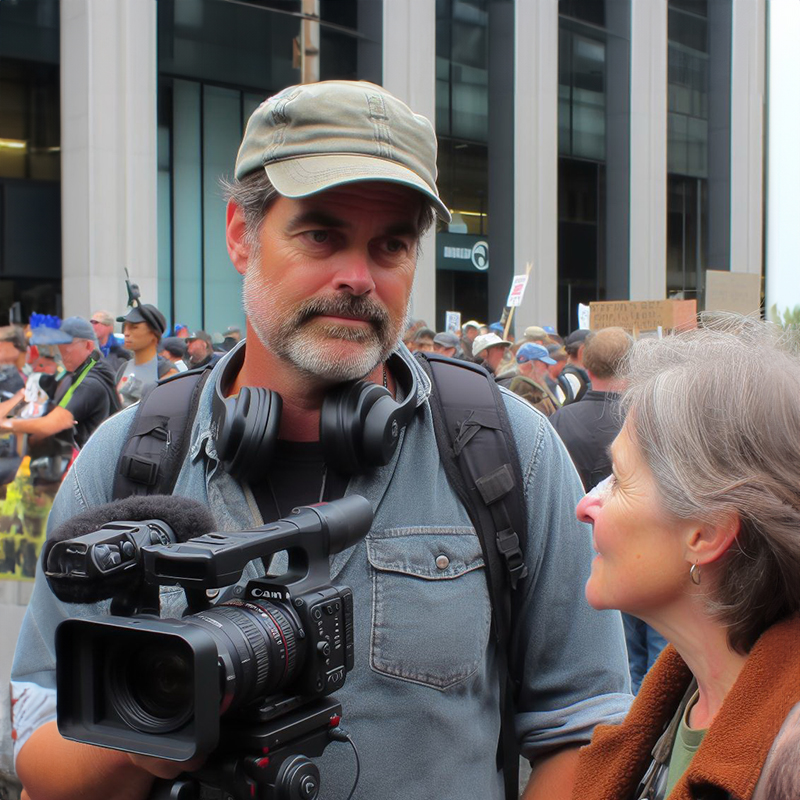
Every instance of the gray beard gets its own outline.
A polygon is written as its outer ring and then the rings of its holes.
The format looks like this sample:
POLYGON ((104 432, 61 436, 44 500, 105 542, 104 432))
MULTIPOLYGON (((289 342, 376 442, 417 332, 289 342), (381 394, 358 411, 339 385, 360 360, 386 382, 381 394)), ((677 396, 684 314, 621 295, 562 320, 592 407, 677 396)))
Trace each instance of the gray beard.
POLYGON ((360 379, 366 376, 396 348, 400 335, 399 326, 393 326, 387 310, 380 304, 368 297, 343 294, 330 297, 312 298, 295 307, 290 315, 276 320, 269 317, 272 301, 272 286, 263 279, 257 264, 251 264, 245 275, 243 286, 243 304, 248 320, 263 346, 280 358, 292 364, 304 374, 336 382, 360 379), (339 316, 354 316, 371 322, 370 328, 355 328, 343 325, 317 323, 312 326, 307 324, 320 314, 339 316), (330 354, 329 348, 333 340, 361 343, 362 347, 346 356, 330 354))

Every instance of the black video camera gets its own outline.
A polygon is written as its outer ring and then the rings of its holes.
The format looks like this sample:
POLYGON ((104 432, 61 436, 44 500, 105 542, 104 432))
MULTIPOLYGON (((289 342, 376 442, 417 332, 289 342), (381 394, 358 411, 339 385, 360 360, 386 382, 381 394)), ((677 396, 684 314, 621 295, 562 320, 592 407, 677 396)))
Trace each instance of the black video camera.
MULTIPOLYGON (((181 543, 151 544, 170 540, 169 526, 162 522, 132 523, 116 522, 99 531, 55 544, 47 559, 48 577, 79 581, 106 575, 112 585, 131 588, 120 607, 131 615, 65 620, 56 631, 58 728, 68 739, 180 762, 211 753, 257 754, 240 760, 244 773, 280 763, 279 752, 319 755, 328 742, 327 732, 338 723, 342 706, 326 696, 340 688, 353 664, 353 613, 351 589, 330 584, 329 556, 355 544, 366 535, 373 519, 369 501, 354 495, 329 503, 296 509, 289 518, 248 531, 208 533, 181 543), (288 569, 281 575, 256 579, 233 590, 236 598, 212 607, 208 591, 236 584, 248 562, 283 551, 288 553, 288 569), (158 608, 158 586, 182 586, 189 606, 183 619, 162 619, 141 610, 158 608)), ((294 758, 282 766, 284 783, 304 778, 294 758)))

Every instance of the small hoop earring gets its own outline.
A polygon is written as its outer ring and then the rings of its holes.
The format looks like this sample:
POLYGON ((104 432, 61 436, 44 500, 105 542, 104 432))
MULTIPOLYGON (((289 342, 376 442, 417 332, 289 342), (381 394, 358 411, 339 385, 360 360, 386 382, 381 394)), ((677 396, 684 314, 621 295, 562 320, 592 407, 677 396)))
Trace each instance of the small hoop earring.
POLYGON ((701 585, 701 578, 700 569, 697 562, 690 567, 690 577, 693 584, 697 585, 701 585))

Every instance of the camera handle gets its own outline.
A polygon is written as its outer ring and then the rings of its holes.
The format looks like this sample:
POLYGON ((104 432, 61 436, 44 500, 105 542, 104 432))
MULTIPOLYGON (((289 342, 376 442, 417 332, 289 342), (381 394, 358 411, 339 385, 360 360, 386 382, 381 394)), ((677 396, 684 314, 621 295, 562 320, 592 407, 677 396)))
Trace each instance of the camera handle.
POLYGON ((156 780, 148 800, 258 800, 315 800, 319 796, 320 772, 310 758, 320 756, 332 739, 330 732, 338 726, 342 709, 341 704, 327 696, 268 723, 249 723, 231 720, 237 727, 224 728, 221 735, 221 746, 227 752, 215 751, 201 769, 191 773, 185 773, 174 780, 156 780))

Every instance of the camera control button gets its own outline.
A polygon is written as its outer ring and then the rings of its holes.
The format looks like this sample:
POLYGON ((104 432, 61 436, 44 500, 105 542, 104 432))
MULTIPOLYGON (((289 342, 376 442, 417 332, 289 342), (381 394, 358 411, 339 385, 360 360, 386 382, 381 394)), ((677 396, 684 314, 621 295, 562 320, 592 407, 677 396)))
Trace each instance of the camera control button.
POLYGON ((439 570, 445 570, 450 564, 450 559, 445 554, 441 554, 435 558, 435 564, 439 570))
POLYGON ((317 649, 320 655, 327 658, 330 654, 330 645, 327 641, 322 641, 317 644, 317 649))
POLYGON ((321 619, 322 615, 322 611, 319 607, 315 607, 313 610, 312 614, 313 618, 317 620, 321 619))

